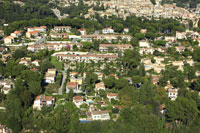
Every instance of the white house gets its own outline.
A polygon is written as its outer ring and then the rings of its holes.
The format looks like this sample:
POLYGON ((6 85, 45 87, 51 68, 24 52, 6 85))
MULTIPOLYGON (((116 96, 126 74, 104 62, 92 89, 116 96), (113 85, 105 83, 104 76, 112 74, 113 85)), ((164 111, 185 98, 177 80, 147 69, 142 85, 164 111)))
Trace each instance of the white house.
POLYGON ((103 120, 101 121, 106 120, 110 120, 110 116, 108 111, 93 111, 91 112, 92 120, 103 120))
POLYGON ((182 32, 176 31, 176 39, 185 39, 186 37, 186 32, 182 32))
POLYGON ((48 70, 45 75, 45 82, 47 83, 51 83, 49 84, 54 83, 55 83, 56 73, 56 69, 48 69, 48 70))
POLYGON ((104 28, 103 30, 102 28, 102 33, 105 34, 113 34, 114 32, 115 31, 111 28, 104 28))
POLYGON ((142 48, 150 48, 150 43, 145 40, 141 40, 143 41, 139 41, 139 47, 142 48))
POLYGON ((42 110, 40 109, 44 106, 49 106, 54 104, 55 100, 55 98, 51 96, 39 95, 41 96, 37 96, 35 100, 34 99, 33 109, 42 110))
POLYGON ((36 60, 32 61, 32 64, 39 67, 40 66, 39 62, 41 61, 39 60, 36 60))
POLYGON ((169 88, 167 92, 168 93, 168 97, 172 100, 175 100, 177 98, 178 94, 178 89, 170 88, 169 88))

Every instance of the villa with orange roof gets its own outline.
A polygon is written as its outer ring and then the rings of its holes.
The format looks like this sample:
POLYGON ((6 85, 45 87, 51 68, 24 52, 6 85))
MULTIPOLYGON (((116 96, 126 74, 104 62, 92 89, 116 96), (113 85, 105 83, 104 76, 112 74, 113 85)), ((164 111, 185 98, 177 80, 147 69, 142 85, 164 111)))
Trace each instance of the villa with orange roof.
POLYGON ((54 104, 55 100, 56 99, 52 96, 51 96, 39 95, 41 96, 37 96, 35 100, 34 99, 33 109, 42 110, 40 109, 44 106, 49 106, 54 104))
POLYGON ((26 37, 29 38, 34 38, 38 36, 39 35, 39 31, 35 31, 37 30, 34 31, 26 32, 26 37))

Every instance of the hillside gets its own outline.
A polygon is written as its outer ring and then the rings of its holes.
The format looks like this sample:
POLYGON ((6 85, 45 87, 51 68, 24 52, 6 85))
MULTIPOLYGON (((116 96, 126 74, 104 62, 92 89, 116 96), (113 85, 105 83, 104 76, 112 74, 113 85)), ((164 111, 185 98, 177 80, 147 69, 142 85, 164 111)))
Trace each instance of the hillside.
POLYGON ((32 1, 28 0, 15 1, 11 0, 4 0, 0 2, 0 20, 0 24, 5 23, 7 23, 20 20, 29 20, 34 18, 39 19, 47 17, 56 17, 51 9, 52 5, 47 4, 49 0, 36 0, 32 1))
POLYGON ((196 8, 198 6, 196 5, 200 3, 200 0, 162 0, 163 5, 165 3, 171 3, 169 4, 174 3, 176 3, 178 5, 176 6, 183 7, 196 8))

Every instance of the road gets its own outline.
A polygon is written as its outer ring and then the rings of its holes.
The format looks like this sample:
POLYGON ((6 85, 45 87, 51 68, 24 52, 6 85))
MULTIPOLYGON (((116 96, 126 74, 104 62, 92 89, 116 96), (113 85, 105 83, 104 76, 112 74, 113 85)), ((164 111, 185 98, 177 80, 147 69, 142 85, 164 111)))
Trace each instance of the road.
POLYGON ((67 77, 66 72, 66 71, 69 67, 69 65, 64 64, 64 70, 62 71, 62 75, 63 75, 61 87, 58 89, 58 95, 62 95, 63 91, 64 84, 65 82, 67 77))

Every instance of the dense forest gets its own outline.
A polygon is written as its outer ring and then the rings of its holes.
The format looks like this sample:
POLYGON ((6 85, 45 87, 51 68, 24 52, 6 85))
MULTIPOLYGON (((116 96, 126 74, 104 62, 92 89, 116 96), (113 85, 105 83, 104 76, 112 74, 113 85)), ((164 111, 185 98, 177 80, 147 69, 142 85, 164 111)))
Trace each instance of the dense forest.
POLYGON ((2 0, 4 1, 0 1, 0 24, 5 23, 9 23, 14 21, 23 20, 29 20, 34 18, 39 19, 45 18, 48 17, 56 17, 51 9, 52 5, 47 4, 49 0, 33 0, 35 1, 29 0, 22 0, 23 4, 22 5, 13 3, 13 0, 2 0))
POLYGON ((200 3, 200 0, 162 0, 163 5, 165 3, 175 3, 178 5, 176 6, 184 7, 195 8, 198 6, 196 5, 200 3))

